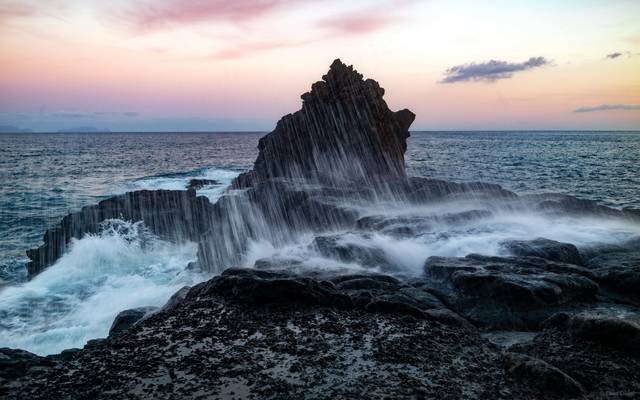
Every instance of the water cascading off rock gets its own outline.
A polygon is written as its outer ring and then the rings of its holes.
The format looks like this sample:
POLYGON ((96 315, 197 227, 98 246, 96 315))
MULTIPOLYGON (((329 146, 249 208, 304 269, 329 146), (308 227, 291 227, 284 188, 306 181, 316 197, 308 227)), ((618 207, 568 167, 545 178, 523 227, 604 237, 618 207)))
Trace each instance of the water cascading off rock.
POLYGON ((366 79, 352 67, 336 59, 323 79, 313 84, 310 91, 302 95, 302 108, 295 113, 284 116, 277 124, 275 129, 259 140, 259 154, 252 170, 239 176, 231 185, 235 188, 245 188, 272 178, 323 178, 337 181, 349 178, 367 181, 378 178, 406 177, 404 155, 407 148, 406 139, 410 136, 408 131, 416 115, 407 109, 394 112, 389 109, 383 98, 385 92, 374 79, 366 79))

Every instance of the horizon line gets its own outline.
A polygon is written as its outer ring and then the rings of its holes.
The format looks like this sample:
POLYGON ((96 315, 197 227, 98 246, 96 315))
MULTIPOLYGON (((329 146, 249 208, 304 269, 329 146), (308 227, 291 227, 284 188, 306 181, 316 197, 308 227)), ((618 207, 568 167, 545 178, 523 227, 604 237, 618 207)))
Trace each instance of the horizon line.
MULTIPOLYGON (((186 130, 168 131, 148 130, 142 131, 89 131, 85 132, 79 131, 71 131, 67 132, 63 131, 40 131, 18 132, 0 132, 0 135, 18 135, 41 134, 137 134, 192 134, 196 133, 207 134, 216 134, 229 133, 233 134, 268 133, 273 130, 186 130)), ((409 130, 410 133, 440 133, 445 132, 456 133, 491 132, 619 132, 640 133, 640 129, 422 129, 418 130, 409 130)))

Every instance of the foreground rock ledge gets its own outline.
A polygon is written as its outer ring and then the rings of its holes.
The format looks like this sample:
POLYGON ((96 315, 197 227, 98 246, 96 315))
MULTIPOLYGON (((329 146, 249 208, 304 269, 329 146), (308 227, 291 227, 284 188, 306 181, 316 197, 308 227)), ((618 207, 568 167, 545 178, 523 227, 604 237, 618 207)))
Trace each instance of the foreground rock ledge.
POLYGON ((123 332, 117 333, 104 340, 91 341, 82 351, 68 351, 44 358, 16 350, 0 349, 0 395, 7 399, 144 398, 304 398, 317 399, 340 398, 430 398, 448 399, 471 398, 511 399, 568 398, 589 393, 597 396, 608 391, 640 392, 640 360, 628 354, 549 326, 531 342, 505 350, 484 339, 476 330, 455 320, 417 312, 421 308, 439 307, 436 302, 399 306, 400 283, 386 276, 345 276, 332 280, 302 278, 282 272, 269 272, 250 269, 233 269, 186 292, 182 301, 172 301, 160 311, 123 332), (386 300, 387 307, 374 308, 361 301, 362 287, 368 287, 373 296, 386 300))

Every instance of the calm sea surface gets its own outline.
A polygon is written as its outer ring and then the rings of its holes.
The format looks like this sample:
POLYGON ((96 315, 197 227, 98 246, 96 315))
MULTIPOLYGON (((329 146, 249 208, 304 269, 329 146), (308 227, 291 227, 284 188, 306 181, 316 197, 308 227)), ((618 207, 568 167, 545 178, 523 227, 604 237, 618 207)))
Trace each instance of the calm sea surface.
MULTIPOLYGON (((0 282, 23 280, 24 251, 38 244, 45 230, 58 222, 63 215, 111 195, 144 188, 180 189, 193 177, 213 178, 224 184, 240 171, 250 168, 257 153, 256 146, 261 133, 244 133, 112 134, 38 134, 0 135, 0 282)), ((519 193, 560 192, 598 201, 609 206, 640 208, 640 132, 414 132, 409 140, 407 167, 410 174, 459 181, 477 180, 496 183, 519 193)))

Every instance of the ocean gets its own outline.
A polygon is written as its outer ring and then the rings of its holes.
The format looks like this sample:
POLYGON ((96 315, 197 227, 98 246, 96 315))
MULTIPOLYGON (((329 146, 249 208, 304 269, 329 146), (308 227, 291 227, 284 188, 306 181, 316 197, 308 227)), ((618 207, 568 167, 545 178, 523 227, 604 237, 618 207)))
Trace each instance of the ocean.
MULTIPOLYGON (((140 189, 184 189, 191 178, 214 179, 217 184, 204 187, 199 193, 215 201, 237 174, 250 168, 257 154, 257 141, 264 133, 110 133, 106 134, 34 134, 0 135, 0 346, 19 347, 41 354, 51 354, 66 348, 82 346, 89 339, 105 336, 115 315, 125 308, 161 304, 180 287, 204 280, 207 276, 185 271, 184 266, 195 258, 196 244, 179 246, 148 237, 143 228, 128 221, 115 221, 100 234, 76 241, 68 254, 32 281, 26 282, 24 250, 38 246, 45 230, 57 224, 64 215, 113 195, 140 189)), ((459 182, 478 181, 496 183, 519 194, 554 192, 573 195, 618 208, 640 208, 640 132, 412 132, 405 161, 409 174, 459 182)), ((397 253, 398 262, 413 268, 430 255, 460 255, 485 249, 490 253, 500 239, 517 235, 538 235, 548 229, 548 221, 522 221, 502 220, 472 231, 454 233, 430 242, 391 243, 376 237, 380 247, 397 253)), ((639 234, 635 227, 601 226, 591 228, 570 224, 547 235, 557 239, 569 237, 576 243, 639 234)), ((247 260, 253 260, 266 251, 258 246, 247 260)))

